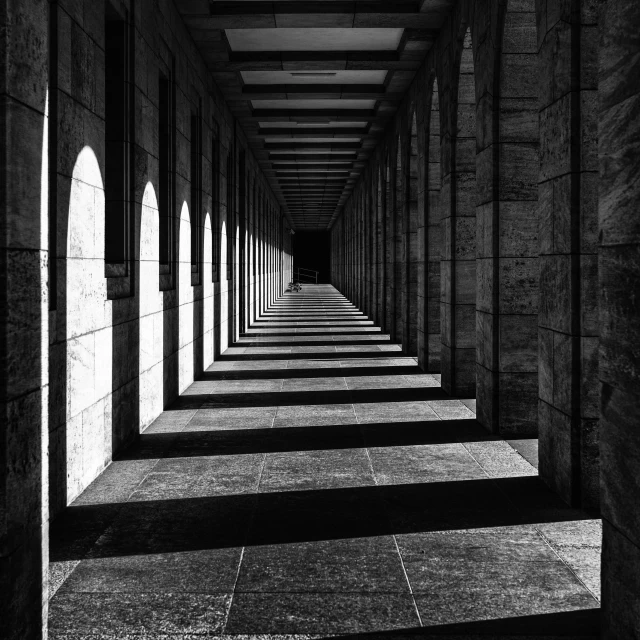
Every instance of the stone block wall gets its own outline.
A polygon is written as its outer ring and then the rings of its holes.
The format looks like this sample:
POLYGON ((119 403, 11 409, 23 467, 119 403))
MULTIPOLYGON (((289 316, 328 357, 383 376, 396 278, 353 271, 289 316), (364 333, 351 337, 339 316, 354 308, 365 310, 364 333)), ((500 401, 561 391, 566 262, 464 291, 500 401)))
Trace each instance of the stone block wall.
POLYGON ((387 240, 395 228, 395 187, 406 188, 406 177, 395 179, 397 144, 407 144, 404 123, 415 103, 418 130, 418 243, 419 363, 427 371, 437 371, 437 354, 443 354, 443 381, 454 379, 450 346, 454 345, 456 313, 430 312, 434 278, 446 305, 456 301, 456 278, 465 260, 475 260, 477 301, 475 307, 475 373, 478 420, 495 434, 539 437, 540 476, 568 503, 591 509, 601 507, 604 520, 603 577, 603 638, 640 638, 640 557, 638 401, 640 397, 638 353, 640 265, 637 204, 639 94, 640 4, 626 0, 562 2, 558 0, 464 0, 456 4, 372 158, 367 172, 332 229, 334 281, 344 292, 342 274, 356 267, 344 249, 353 205, 361 190, 377 190, 375 175, 383 180, 381 215, 373 232, 387 254, 378 278, 382 326, 393 333, 392 319, 398 317, 394 271, 405 266, 396 260, 395 245, 387 240), (469 26, 473 50, 473 82, 464 92, 467 123, 475 116, 476 128, 466 130, 475 149, 460 144, 461 79, 454 63, 459 51, 459 33, 469 26), (463 230, 452 224, 438 225, 445 212, 458 216, 461 198, 475 206, 475 255, 462 256, 451 250, 463 230), (461 162, 476 174, 476 187, 465 194, 448 177, 461 162), (438 321, 444 339, 426 349, 438 321))
POLYGON ((55 268, 52 272, 51 338, 50 457, 51 508, 53 515, 65 507, 106 467, 117 452, 133 439, 246 329, 252 312, 252 295, 249 280, 253 267, 244 263, 256 258, 248 251, 249 238, 255 233, 253 181, 260 187, 263 202, 264 276, 269 281, 262 294, 262 309, 281 291, 279 254, 283 251, 278 207, 228 110, 171 3, 75 2, 61 0, 51 4, 53 40, 51 62, 55 72, 50 98, 58 125, 51 154, 55 168, 55 268), (122 20, 130 32, 131 68, 129 79, 130 122, 124 160, 129 163, 129 255, 121 273, 105 270, 105 228, 109 226, 108 163, 108 98, 105 94, 106 21, 115 17, 122 20), (172 118, 174 140, 173 177, 160 176, 159 101, 160 73, 170 78, 174 105, 172 118), (161 180, 174 180, 170 206, 171 245, 169 264, 159 265, 161 180))
POLYGON ((640 70, 640 4, 623 0, 609 0, 600 13, 600 46, 598 87, 599 191, 599 263, 600 391, 600 450, 602 474, 603 556, 603 638, 638 640, 640 633, 640 486, 638 471, 640 463, 640 295, 640 218, 638 207, 640 193, 638 144, 640 121, 640 87, 637 81, 640 70))
POLYGON ((2 381, 0 433, 0 591, 12 597, 2 599, 0 636, 11 639, 46 637, 48 521, 57 515, 209 365, 283 289, 290 276, 290 242, 279 206, 171 1, 71 0, 3 0, 0 4, 2 46, 0 104, 2 187, 0 195, 2 381), (169 124, 164 126, 162 86, 170 87, 169 124), (119 48, 112 45, 115 32, 122 35, 119 48), (114 69, 122 82, 114 93, 114 69), (226 268, 236 263, 229 280, 226 268))
POLYGON ((538 93, 538 60, 536 44, 536 15, 534 1, 502 3, 492 15, 486 2, 476 4, 477 64, 481 70, 476 88, 477 96, 478 137, 476 162, 478 179, 477 234, 478 301, 477 308, 477 382, 478 416, 483 425, 492 432, 520 436, 537 435, 537 406, 538 384, 537 337, 539 288, 538 188, 539 160, 538 93), (492 36, 494 32, 502 37, 497 43, 492 36))
POLYGON ((593 2, 580 1, 573 12, 564 3, 538 2, 538 53, 541 75, 545 80, 540 87, 540 142, 539 231, 539 396, 538 425, 540 437, 540 474, 568 502, 596 508, 599 501, 598 424, 598 311, 596 283, 598 279, 597 248, 597 108, 598 11, 593 2))
POLYGON ((48 196, 48 3, 43 0, 3 0, 0 4, 0 136, 0 322, 0 590, 0 637, 12 640, 43 637, 47 616, 48 521, 47 496, 48 433, 47 426, 49 384, 48 375, 48 196))
POLYGON ((597 17, 594 2, 578 2, 573 13, 568 4, 553 0, 463 0, 454 6, 398 110, 340 218, 347 237, 346 254, 337 243, 333 261, 347 263, 347 273, 360 269, 349 250, 351 219, 363 193, 375 188, 372 176, 383 175, 385 186, 380 227, 373 230, 386 254, 379 283, 383 314, 381 325, 399 342, 407 342, 398 327, 410 327, 413 297, 418 307, 418 359, 423 369, 442 373, 442 387, 451 394, 477 397, 477 418, 491 433, 540 438, 540 470, 542 478, 569 502, 587 507, 598 506, 597 309, 594 284, 597 280, 595 203, 596 195, 594 109, 597 86, 593 70, 597 55, 597 17), (398 240, 398 222, 411 198, 410 163, 401 161, 412 142, 408 123, 414 112, 417 125, 417 254, 398 240), (416 270, 417 293, 407 293, 412 269, 416 270))

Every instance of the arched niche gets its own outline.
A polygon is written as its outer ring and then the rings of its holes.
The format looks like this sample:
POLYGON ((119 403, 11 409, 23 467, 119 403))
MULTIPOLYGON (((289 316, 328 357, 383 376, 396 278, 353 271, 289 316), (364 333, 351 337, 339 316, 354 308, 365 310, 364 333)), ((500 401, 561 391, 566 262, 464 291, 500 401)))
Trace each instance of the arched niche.
POLYGON ((219 332, 218 339, 221 354, 229 347, 228 325, 229 309, 229 301, 228 290, 230 281, 227 279, 228 259, 227 254, 230 244, 227 240, 227 220, 223 219, 221 223, 220 241, 220 252, 222 269, 221 270, 219 302, 220 315, 216 331, 219 332))
POLYGON ((112 322, 111 303, 107 298, 107 282, 105 276, 105 196, 99 163, 93 150, 86 146, 77 157, 71 177, 65 266, 66 274, 66 470, 67 504, 73 501, 106 466, 111 461, 112 449, 111 396, 112 390, 112 322))
POLYGON ((205 370, 214 362, 214 290, 212 278, 209 276, 212 272, 213 248, 213 238, 210 212, 206 212, 203 229, 203 239, 204 243, 203 252, 203 303, 203 366, 205 370))
POLYGON ((178 366, 178 389, 181 394, 194 380, 193 324, 194 311, 191 260, 191 222, 188 204, 184 201, 180 213, 178 239, 178 307, 179 339, 178 366))
POLYGON ((159 261, 160 233, 158 203, 153 185, 149 181, 143 194, 140 223, 139 280, 139 311, 140 315, 139 328, 139 371, 140 431, 144 430, 163 410, 163 384, 164 334, 163 297, 159 289, 159 261))

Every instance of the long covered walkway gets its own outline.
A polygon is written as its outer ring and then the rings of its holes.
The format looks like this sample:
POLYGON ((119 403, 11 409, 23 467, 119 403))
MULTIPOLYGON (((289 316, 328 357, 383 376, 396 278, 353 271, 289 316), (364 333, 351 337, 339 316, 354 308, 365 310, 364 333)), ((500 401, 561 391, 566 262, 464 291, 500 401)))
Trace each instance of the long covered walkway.
POLYGON ((285 293, 141 435, 138 443, 110 465, 63 514, 52 529, 50 633, 51 640, 90 638, 295 637, 446 635, 454 637, 590 637, 598 634, 600 522, 566 506, 537 479, 536 440, 509 442, 489 434, 476 423, 474 401, 444 395, 437 375, 427 374, 333 286, 305 286, 301 293, 285 293))

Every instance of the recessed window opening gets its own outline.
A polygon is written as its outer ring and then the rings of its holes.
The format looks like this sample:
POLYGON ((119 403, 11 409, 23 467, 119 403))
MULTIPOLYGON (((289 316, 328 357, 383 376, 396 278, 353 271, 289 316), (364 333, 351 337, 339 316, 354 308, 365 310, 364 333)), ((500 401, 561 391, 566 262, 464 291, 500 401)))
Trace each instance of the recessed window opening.
POLYGON ((201 243, 201 225, 200 220, 201 216, 202 176, 202 127, 200 114, 202 109, 198 106, 191 116, 191 236, 191 270, 193 274, 199 274, 201 243))
POLYGON ((129 145, 130 133, 130 116, 132 109, 130 87, 130 26, 107 6, 105 25, 105 224, 105 260, 110 266, 107 271, 107 276, 127 275, 126 262, 128 258, 129 231, 130 149, 129 145))
POLYGON ((211 178, 212 192, 212 239, 213 243, 212 262, 213 282, 218 281, 220 270, 220 256, 221 252, 220 241, 221 230, 220 209, 220 156, 220 147, 219 140, 214 136, 212 143, 212 174, 211 178))
POLYGON ((159 79, 159 192, 159 256, 160 270, 163 274, 169 271, 172 255, 173 236, 172 232, 173 190, 173 175, 174 143, 173 129, 174 115, 173 84, 167 76, 160 74, 159 79))
POLYGON ((226 175, 227 185, 226 201, 227 209, 227 226, 226 230, 227 250, 227 279, 233 278, 233 253, 235 230, 234 210, 235 204, 235 195, 234 164, 232 154, 229 153, 227 159, 226 175))

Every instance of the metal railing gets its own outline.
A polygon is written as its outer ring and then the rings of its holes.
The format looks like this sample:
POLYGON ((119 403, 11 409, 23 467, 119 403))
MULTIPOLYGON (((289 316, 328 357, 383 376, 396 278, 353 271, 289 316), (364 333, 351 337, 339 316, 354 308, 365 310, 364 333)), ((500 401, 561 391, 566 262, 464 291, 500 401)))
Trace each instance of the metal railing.
POLYGON ((313 270, 296 267, 293 272, 293 277, 294 281, 304 283, 304 282, 317 284, 318 282, 319 271, 315 271, 313 270))

